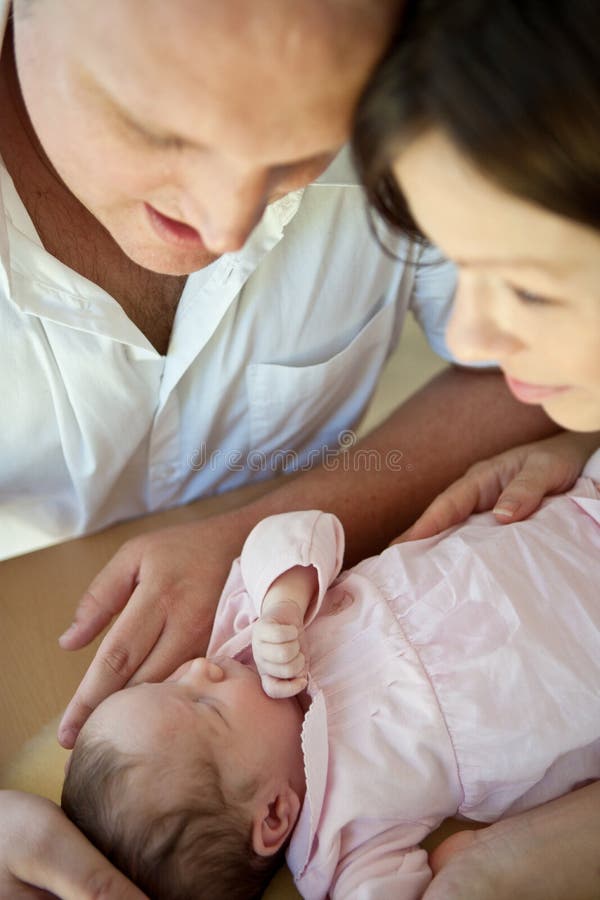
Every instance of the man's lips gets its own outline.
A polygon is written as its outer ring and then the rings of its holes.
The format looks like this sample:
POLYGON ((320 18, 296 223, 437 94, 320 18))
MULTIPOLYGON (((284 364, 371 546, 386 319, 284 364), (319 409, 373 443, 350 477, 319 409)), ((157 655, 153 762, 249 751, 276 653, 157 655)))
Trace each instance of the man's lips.
POLYGON ((162 214, 148 203, 144 203, 145 208, 151 225, 160 238, 169 243, 179 245, 185 245, 199 247, 203 247, 204 244, 198 231, 186 223, 176 220, 162 214))
POLYGON ((542 403, 546 399, 550 397, 569 390, 569 386, 549 386, 526 383, 513 378, 505 374, 505 378, 509 388, 515 397, 522 402, 536 404, 542 403))

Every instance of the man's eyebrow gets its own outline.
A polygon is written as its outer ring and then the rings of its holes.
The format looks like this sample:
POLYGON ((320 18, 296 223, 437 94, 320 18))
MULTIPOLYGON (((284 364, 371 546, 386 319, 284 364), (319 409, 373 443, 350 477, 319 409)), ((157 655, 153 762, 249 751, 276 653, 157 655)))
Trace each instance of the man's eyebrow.
MULTIPOLYGON (((139 121, 85 69, 80 69, 80 76, 87 90, 95 95, 104 104, 106 111, 132 131, 134 131, 149 144, 159 147, 183 150, 207 151, 206 145, 174 133, 159 133, 153 130, 152 125, 139 121)), ((307 165, 326 157, 334 157, 337 150, 324 149, 308 156, 276 163, 281 167, 293 167, 307 165)))
POLYGON ((85 69, 81 69, 80 76, 86 89, 100 100, 108 113, 149 142, 156 145, 198 150, 204 149, 202 145, 189 139, 173 133, 156 133, 150 124, 139 121, 111 94, 85 69))

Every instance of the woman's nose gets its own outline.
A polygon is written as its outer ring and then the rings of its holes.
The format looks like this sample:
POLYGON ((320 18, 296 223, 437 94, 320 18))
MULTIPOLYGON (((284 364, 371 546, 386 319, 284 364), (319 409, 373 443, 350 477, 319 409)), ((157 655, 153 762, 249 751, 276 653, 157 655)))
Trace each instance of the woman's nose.
POLYGON ((499 362, 523 347, 521 341, 507 329, 504 316, 498 316, 498 304, 503 303, 503 297, 497 295, 498 289, 484 280, 466 275, 461 275, 451 314, 446 330, 446 343, 457 360, 467 362, 499 362))

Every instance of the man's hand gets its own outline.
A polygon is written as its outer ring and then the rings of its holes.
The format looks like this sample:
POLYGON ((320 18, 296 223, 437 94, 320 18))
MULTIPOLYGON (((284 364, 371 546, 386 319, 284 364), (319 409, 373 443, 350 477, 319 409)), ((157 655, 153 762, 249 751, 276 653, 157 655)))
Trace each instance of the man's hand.
POLYGON ((267 695, 277 699, 294 696, 306 687, 307 681, 305 676, 306 662, 301 647, 301 635, 303 623, 303 612, 293 600, 280 600, 269 605, 268 609, 253 626, 252 647, 254 660, 261 678, 263 689, 267 695))
POLYGON ((581 472, 588 458, 600 444, 600 433, 584 433, 564 432, 553 437, 517 447, 471 466, 464 475, 436 498, 410 529, 392 543, 431 537, 464 520, 471 514, 492 509, 499 523, 506 523, 524 520, 536 510, 545 496, 561 493, 570 489, 581 472))
POLYGON ((478 831, 458 832, 442 843, 429 857, 434 877, 422 900, 514 900, 521 897, 530 900, 597 900, 600 896, 600 781, 520 815, 506 819, 478 831))
POLYGON ((119 872, 92 846, 56 805, 45 799, 34 795, 13 791, 0 791, 0 900, 26 900, 30 898, 54 897, 63 900, 143 900, 144 895, 119 872))
POLYGON ((237 556, 249 529, 240 511, 230 514, 146 534, 126 542, 89 586, 76 611, 74 623, 59 641, 63 649, 76 650, 86 645, 118 614, 118 619, 103 640, 93 661, 65 712, 59 728, 59 742, 71 749, 81 728, 90 714, 103 699, 127 684, 163 680, 185 661, 205 652, 218 600, 233 559, 237 556))

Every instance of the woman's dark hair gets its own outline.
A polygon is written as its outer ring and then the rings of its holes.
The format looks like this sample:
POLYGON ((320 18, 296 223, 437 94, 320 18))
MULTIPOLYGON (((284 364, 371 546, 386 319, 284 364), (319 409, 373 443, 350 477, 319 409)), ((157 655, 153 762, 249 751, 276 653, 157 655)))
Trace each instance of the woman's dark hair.
POLYGON ((355 159, 371 202, 387 221, 418 238, 419 231, 390 167, 399 150, 427 128, 440 128, 485 176, 511 193, 580 223, 600 230, 600 0, 413 0, 394 45, 372 76, 355 113, 353 142, 355 159))

